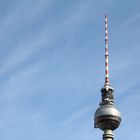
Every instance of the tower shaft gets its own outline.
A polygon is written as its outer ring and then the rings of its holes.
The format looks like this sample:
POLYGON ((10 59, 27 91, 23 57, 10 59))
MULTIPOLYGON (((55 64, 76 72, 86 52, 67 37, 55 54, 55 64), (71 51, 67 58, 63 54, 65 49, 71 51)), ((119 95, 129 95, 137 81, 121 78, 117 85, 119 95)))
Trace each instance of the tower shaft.
POLYGON ((114 139, 112 130, 104 130, 103 139, 104 140, 113 140, 114 139))

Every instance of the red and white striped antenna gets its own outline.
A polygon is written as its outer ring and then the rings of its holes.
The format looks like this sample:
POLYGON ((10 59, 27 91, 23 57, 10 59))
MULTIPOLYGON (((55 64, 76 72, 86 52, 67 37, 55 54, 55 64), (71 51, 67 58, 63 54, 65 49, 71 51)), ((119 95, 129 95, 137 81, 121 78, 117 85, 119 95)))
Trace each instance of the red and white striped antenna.
POLYGON ((110 86, 109 75, 109 58, 108 45, 108 19, 106 14, 105 17, 105 87, 109 87, 110 86))

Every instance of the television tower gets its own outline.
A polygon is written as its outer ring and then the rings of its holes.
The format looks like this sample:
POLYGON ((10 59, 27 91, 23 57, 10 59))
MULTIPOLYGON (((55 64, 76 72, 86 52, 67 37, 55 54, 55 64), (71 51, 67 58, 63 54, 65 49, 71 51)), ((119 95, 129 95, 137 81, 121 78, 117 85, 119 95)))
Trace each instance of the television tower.
POLYGON ((103 138, 103 140, 113 140, 114 138, 113 134, 113 130, 114 130, 119 127, 121 120, 121 115, 119 111, 117 109, 114 104, 114 98, 113 94, 114 90, 110 85, 109 74, 109 60, 108 43, 108 19, 106 14, 105 17, 105 84, 103 88, 101 90, 101 98, 102 100, 100 104, 98 105, 100 105, 97 109, 94 116, 94 127, 97 128, 98 128, 104 131, 103 138))

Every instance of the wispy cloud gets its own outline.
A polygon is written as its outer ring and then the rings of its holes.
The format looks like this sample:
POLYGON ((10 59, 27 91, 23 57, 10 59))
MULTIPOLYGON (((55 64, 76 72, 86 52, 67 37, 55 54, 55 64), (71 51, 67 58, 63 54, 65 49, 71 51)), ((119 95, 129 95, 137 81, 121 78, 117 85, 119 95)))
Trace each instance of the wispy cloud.
MULTIPOLYGON (((1 65, 0 72, 0 110, 1 114, 0 119, 0 128, 3 139, 26 139, 64 139, 67 137, 67 139, 96 139, 95 130, 92 129, 93 114, 91 110, 96 110, 92 107, 98 102, 96 98, 100 98, 100 87, 104 81, 101 60, 104 57, 99 57, 99 52, 102 48, 98 47, 103 44, 97 43, 100 39, 100 35, 96 32, 97 22, 94 21, 99 17, 99 11, 103 12, 100 6, 98 7, 96 1, 86 1, 82 0, 78 1, 71 1, 66 5, 65 1, 48 0, 50 1, 41 0, 40 2, 36 1, 28 1, 26 0, 22 2, 16 2, 14 8, 11 8, 2 19, 0 23, 0 61, 1 65), (88 24, 90 20, 93 24, 88 24), (92 31, 94 26, 94 32, 92 31), (4 137, 5 133, 7 137, 4 137)), ((118 94, 118 95, 123 97, 120 106, 122 108, 127 108, 127 102, 130 102, 132 96, 123 93, 135 88, 138 87, 139 77, 135 74, 128 77, 132 70, 133 71, 138 74, 138 70, 133 67, 139 64, 139 49, 138 45, 132 49, 128 43, 128 49, 124 57, 124 48, 118 57, 115 51, 113 54, 113 64, 111 64, 111 76, 114 80, 115 86, 120 88, 118 94), (127 81, 130 77, 132 80, 128 82, 127 81), (122 56, 120 61, 117 60, 122 56)), ((129 105, 130 109, 124 110, 124 119, 129 120, 134 116, 127 117, 128 112, 130 112, 134 106, 130 107, 130 103, 129 105)), ((139 18, 139 14, 128 20, 127 23, 132 23, 139 18)), ((133 101, 137 98, 136 102, 140 96, 133 96, 133 101)), ((138 117, 136 113, 133 109, 136 118, 138 117)))
POLYGON ((129 24, 136 21, 136 20, 140 20, 140 13, 136 13, 138 14, 135 14, 129 18, 128 17, 124 23, 123 22, 124 25, 129 24))

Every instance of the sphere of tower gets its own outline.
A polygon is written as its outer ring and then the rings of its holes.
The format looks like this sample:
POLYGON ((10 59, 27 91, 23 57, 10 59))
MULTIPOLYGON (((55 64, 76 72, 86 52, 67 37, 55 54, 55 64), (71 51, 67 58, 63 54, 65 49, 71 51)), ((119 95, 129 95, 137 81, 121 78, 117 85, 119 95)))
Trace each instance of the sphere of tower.
POLYGON ((114 105, 108 104, 106 104, 101 106, 96 110, 95 114, 94 119, 96 127, 100 128, 102 130, 111 129, 109 130, 114 130, 119 127, 121 120, 121 115, 120 113, 114 105))

